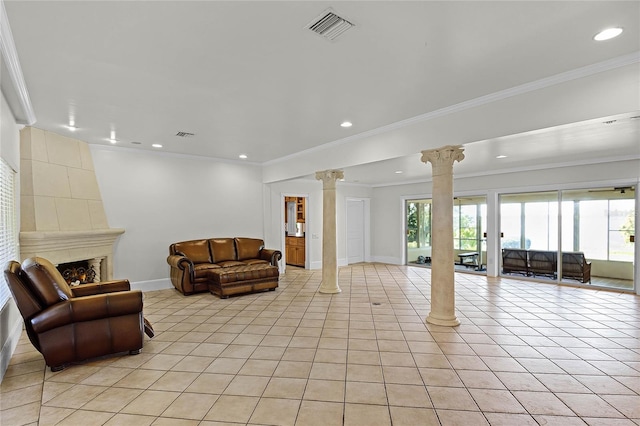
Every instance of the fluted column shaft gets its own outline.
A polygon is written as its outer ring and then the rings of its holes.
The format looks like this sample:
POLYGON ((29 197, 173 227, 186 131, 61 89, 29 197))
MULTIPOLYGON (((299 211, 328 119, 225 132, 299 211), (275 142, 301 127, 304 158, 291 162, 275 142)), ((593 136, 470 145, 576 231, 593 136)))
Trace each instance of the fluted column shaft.
POLYGON ((100 282, 102 278, 101 277, 101 263, 104 258, 105 257, 97 257, 99 258, 95 258, 88 260, 89 268, 93 268, 95 275, 93 282, 100 282))
POLYGON ((453 230, 453 162, 464 159, 463 148, 459 146, 446 146, 438 149, 422 151, 422 162, 431 162, 433 170, 432 211, 432 253, 431 282, 431 310, 426 321, 433 324, 447 326, 456 326, 460 324, 455 314, 455 290, 454 267, 453 230))
POLYGON ((316 179, 323 181, 323 229, 322 252, 322 280, 319 291, 321 293, 339 293, 341 290, 338 285, 337 248, 336 221, 336 181, 344 177, 343 171, 337 170, 325 170, 316 172, 316 179))

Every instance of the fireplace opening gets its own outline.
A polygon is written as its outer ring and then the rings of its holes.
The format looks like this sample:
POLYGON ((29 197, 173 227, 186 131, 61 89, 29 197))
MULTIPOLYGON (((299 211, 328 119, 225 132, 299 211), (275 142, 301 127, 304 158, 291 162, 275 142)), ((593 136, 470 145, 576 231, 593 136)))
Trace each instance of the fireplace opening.
POLYGON ((78 261, 60 264, 56 267, 60 272, 67 283, 72 286, 89 283, 93 283, 96 277, 96 272, 93 266, 89 264, 89 260, 82 261, 78 261))

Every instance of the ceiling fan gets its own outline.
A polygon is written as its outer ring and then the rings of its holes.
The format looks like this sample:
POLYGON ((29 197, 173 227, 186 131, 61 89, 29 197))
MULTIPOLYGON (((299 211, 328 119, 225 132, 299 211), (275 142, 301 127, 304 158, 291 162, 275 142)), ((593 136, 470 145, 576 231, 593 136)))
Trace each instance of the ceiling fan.
POLYGON ((627 190, 632 191, 636 189, 632 186, 622 186, 620 187, 593 189, 588 190, 588 192, 613 192, 611 191, 618 192, 618 190, 621 194, 625 194, 627 190))

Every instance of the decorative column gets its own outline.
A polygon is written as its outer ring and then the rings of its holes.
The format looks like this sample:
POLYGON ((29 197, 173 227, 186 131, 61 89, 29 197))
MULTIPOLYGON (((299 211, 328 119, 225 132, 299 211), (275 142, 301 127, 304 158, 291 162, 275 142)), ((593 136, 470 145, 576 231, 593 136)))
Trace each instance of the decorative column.
POLYGON ((323 180, 323 220, 322 263, 322 280, 319 293, 338 293, 342 290, 338 287, 337 249, 336 222, 336 181, 344 177, 343 171, 337 170, 316 171, 316 180, 323 180))
POLYGON ((89 268, 93 268, 95 275, 93 282, 100 282, 101 280, 101 264, 104 257, 96 257, 98 258, 93 258, 88 260, 88 262, 89 268))
POLYGON ((431 162, 433 171, 432 209, 432 253, 431 282, 431 310, 426 321, 435 325, 448 326, 456 326, 460 324, 455 314, 454 250, 453 245, 453 162, 464 160, 463 147, 459 146, 445 146, 437 149, 422 151, 422 162, 431 162))

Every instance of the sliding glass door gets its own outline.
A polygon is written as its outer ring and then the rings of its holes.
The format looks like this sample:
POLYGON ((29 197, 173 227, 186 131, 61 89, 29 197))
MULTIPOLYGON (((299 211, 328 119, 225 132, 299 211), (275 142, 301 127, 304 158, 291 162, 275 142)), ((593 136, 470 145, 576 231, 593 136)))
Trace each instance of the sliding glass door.
POLYGON ((484 235, 486 228, 487 219, 486 214, 486 197, 482 196, 474 197, 454 197, 454 255, 457 259, 457 266, 465 268, 472 268, 478 271, 486 271, 486 239, 484 235))
POLYGON ((509 275, 516 275, 557 280, 572 283, 629 289, 633 289, 635 222, 635 188, 631 186, 612 188, 597 188, 574 190, 500 195, 501 257, 502 273, 509 275))
POLYGON ((558 233, 558 192, 537 192, 535 193, 509 194, 500 196, 501 230, 503 235, 501 243, 502 248, 512 248, 546 250, 557 250, 558 233))
MULTIPOLYGON (((486 197, 482 196, 474 197, 458 197, 454 198, 453 221, 454 247, 454 257, 457 269, 471 271, 486 271, 486 238, 484 234, 487 222, 486 213, 486 197)), ((416 199, 406 201, 407 247, 407 263, 425 266, 430 266, 431 260, 432 199, 416 199)))
POLYGON ((408 200, 406 203, 407 243, 407 262, 411 264, 430 265, 431 261, 431 222, 432 204, 430 199, 423 199, 421 200, 408 200))
POLYGON ((562 191, 563 207, 563 229, 568 228, 567 233, 563 232, 562 249, 565 258, 562 265, 566 269, 563 274, 563 281, 577 280, 584 283, 589 282, 609 287, 633 289, 635 222, 635 186, 613 188, 595 188, 583 190, 562 191), (585 254, 583 262, 581 253, 585 254))

